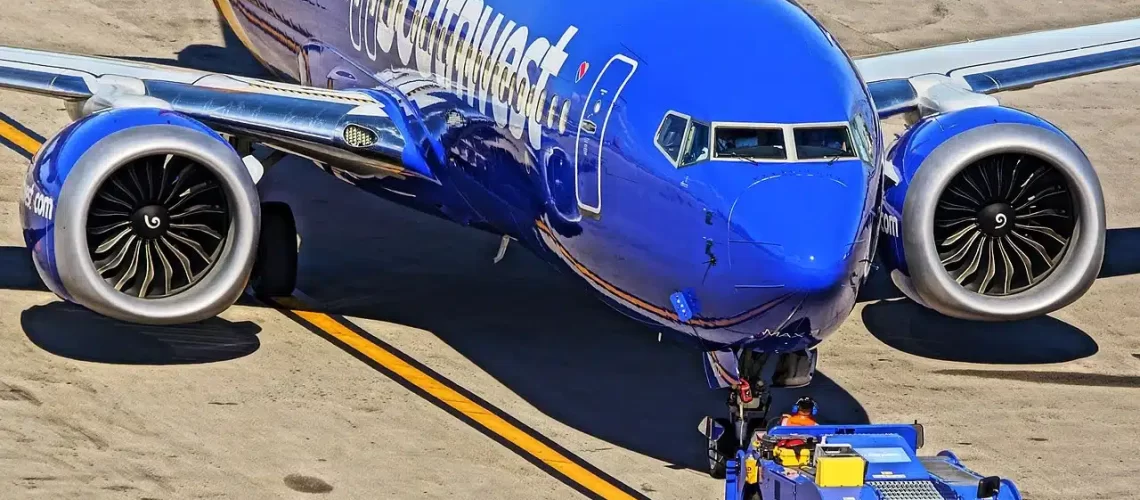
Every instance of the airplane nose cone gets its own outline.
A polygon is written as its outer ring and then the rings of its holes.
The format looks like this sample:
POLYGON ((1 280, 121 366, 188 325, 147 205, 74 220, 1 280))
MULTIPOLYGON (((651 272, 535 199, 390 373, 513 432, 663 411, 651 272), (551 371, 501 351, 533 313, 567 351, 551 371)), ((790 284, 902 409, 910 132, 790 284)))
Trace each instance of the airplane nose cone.
POLYGON ((730 257, 737 288, 781 288, 798 291, 815 291, 828 289, 847 280, 852 269, 852 250, 863 217, 864 195, 861 185, 851 185, 833 177, 806 174, 775 176, 755 183, 736 200, 729 223, 730 257))

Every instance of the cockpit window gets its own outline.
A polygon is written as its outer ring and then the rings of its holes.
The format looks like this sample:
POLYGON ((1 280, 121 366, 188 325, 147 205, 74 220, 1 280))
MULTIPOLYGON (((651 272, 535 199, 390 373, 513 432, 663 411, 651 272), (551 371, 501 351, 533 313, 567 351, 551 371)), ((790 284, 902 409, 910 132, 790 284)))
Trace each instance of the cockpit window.
POLYGON ((672 161, 676 162, 680 153, 685 137, 685 133, 689 122, 689 118, 671 113, 664 120, 659 129, 656 140, 658 146, 672 161))
POLYGON ((874 143, 868 126, 865 120, 861 114, 856 114, 852 120, 851 129, 855 137, 855 144, 861 158, 865 161, 869 162, 873 161, 873 155, 874 143))
POLYGON ((715 130, 715 154, 717 158, 737 158, 775 160, 787 159, 787 153, 785 145, 783 128, 769 128, 726 126, 717 126, 715 130))
POLYGON ((701 122, 690 116, 674 111, 667 111, 660 124, 655 137, 655 145, 676 169, 687 167, 711 160, 742 160, 754 163, 769 162, 812 162, 825 161, 829 164, 838 159, 859 158, 866 162, 871 161, 873 143, 862 116, 856 115, 850 122, 802 123, 756 123, 734 122, 701 122))
POLYGON ((681 162, 681 166, 688 165, 709 159, 710 130, 708 125, 697 121, 692 121, 689 128, 689 132, 685 142, 684 155, 681 162))
POLYGON ((794 135, 798 158, 802 160, 855 157, 856 153, 852 143, 846 126, 829 126, 825 127, 811 127, 795 128, 794 135))

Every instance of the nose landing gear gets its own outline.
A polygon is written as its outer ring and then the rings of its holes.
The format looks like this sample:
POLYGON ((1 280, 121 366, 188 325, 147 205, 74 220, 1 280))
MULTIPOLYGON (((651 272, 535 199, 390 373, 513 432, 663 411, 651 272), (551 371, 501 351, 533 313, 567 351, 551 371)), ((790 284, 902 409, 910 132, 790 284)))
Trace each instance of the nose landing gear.
POLYGON ((706 417, 702 423, 702 431, 708 440, 708 453, 709 473, 714 478, 723 479, 726 473, 728 460, 735 456, 736 451, 745 447, 752 436, 759 430, 766 427, 768 411, 771 405, 771 396, 767 388, 761 384, 754 386, 743 384, 739 388, 730 392, 728 403, 729 418, 714 418, 706 417))
POLYGON ((769 412, 772 401, 771 388, 802 388, 809 384, 814 374, 817 356, 814 350, 786 353, 759 353, 747 350, 738 355, 739 381, 729 392, 727 402, 728 418, 717 418, 707 417, 701 421, 699 430, 706 436, 709 473, 713 478, 724 479, 728 462, 741 449, 745 449, 757 431, 766 430, 770 421, 769 412), (765 384, 761 376, 764 367, 773 356, 777 365, 770 384, 765 384))

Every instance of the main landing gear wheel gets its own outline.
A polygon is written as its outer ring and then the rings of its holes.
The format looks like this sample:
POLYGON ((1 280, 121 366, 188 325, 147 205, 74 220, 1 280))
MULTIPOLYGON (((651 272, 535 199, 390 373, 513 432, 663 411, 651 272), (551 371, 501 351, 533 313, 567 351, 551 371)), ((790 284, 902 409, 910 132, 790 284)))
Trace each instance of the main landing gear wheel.
POLYGON ((262 222, 258 251, 251 282, 254 292, 261 297, 286 297, 292 295, 296 285, 298 254, 298 246, 296 224, 292 211, 287 204, 279 202, 265 202, 261 206, 262 222))

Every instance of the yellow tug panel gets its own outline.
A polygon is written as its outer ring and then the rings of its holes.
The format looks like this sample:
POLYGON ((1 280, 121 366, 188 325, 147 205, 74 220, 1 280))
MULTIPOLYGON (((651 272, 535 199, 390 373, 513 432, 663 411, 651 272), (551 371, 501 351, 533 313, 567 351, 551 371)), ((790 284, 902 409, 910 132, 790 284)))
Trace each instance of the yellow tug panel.
POLYGON ((864 485, 865 461, 861 456, 854 455, 852 456, 825 456, 817 457, 815 483, 821 487, 858 487, 864 485))

